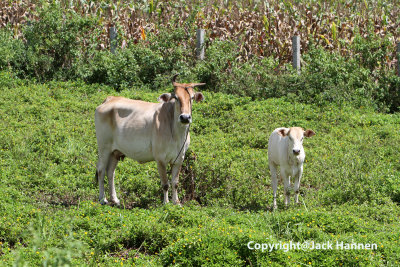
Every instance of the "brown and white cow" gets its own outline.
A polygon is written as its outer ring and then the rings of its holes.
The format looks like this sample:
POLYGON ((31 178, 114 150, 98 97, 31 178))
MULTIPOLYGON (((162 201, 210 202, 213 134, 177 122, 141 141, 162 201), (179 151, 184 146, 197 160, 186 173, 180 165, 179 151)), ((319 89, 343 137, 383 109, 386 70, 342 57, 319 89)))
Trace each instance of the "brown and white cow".
POLYGON ((197 102, 204 100, 203 93, 193 91, 196 86, 204 85, 204 83, 190 83, 184 84, 175 82, 176 74, 173 78, 174 93, 164 93, 158 99, 160 103, 153 103, 119 97, 110 96, 95 110, 95 123, 99 157, 97 165, 96 177, 99 184, 99 199, 101 204, 107 204, 104 189, 104 178, 107 173, 110 199, 113 204, 119 205, 120 202, 117 197, 114 184, 115 171, 118 161, 122 160, 125 156, 133 159, 141 163, 156 161, 164 194, 164 204, 169 202, 168 197, 169 182, 167 176, 167 165, 171 163, 172 175, 172 200, 174 204, 179 204, 177 190, 178 186, 179 174, 185 153, 189 146, 190 142, 189 126, 192 121, 192 107, 193 99, 197 102))

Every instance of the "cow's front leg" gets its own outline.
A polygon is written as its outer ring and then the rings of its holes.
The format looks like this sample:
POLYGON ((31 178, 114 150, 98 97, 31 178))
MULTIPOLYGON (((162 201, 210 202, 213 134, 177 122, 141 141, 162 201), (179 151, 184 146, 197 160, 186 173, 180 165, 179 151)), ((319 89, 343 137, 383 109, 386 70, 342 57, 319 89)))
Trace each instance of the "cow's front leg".
POLYGON ((179 204, 180 206, 180 202, 178 198, 178 194, 177 192, 179 180, 179 175, 181 167, 181 164, 174 164, 176 165, 172 165, 172 200, 174 204, 179 204))
POLYGON ((168 190, 169 186, 168 181, 166 169, 166 164, 165 164, 162 162, 157 161, 157 165, 161 181, 161 185, 163 190, 164 197, 163 202, 165 204, 169 202, 168 195, 168 190))
POLYGON ((300 166, 298 171, 295 177, 294 187, 295 197, 295 203, 298 204, 299 204, 299 199, 298 201, 299 196, 299 192, 300 182, 302 175, 303 170, 303 166, 300 166))
POLYGON ((283 180, 284 186, 285 202, 284 200, 285 207, 288 207, 290 203, 290 177, 281 167, 281 175, 283 180))

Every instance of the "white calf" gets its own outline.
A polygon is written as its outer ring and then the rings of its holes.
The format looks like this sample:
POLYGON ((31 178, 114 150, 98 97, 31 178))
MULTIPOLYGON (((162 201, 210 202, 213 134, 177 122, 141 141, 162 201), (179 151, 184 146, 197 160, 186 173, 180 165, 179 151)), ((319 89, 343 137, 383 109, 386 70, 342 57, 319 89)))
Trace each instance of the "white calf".
POLYGON ((298 199, 300 182, 303 170, 303 163, 305 159, 305 152, 302 144, 304 137, 311 137, 316 134, 311 130, 304 131, 301 127, 292 127, 290 128, 278 128, 273 131, 269 139, 268 148, 268 157, 273 189, 273 208, 277 209, 276 197, 278 180, 277 177, 277 167, 280 166, 280 172, 284 183, 285 201, 285 206, 288 206, 290 201, 290 178, 295 177, 294 187, 295 197, 295 202, 299 203, 298 199))

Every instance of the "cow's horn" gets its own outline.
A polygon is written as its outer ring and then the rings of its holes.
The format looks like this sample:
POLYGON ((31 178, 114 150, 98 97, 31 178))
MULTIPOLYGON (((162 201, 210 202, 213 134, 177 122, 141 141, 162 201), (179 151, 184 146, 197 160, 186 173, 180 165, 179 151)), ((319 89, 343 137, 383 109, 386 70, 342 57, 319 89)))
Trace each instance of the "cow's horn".
POLYGON ((179 74, 178 72, 177 74, 175 74, 172 78, 172 83, 175 83, 176 81, 176 79, 179 74))

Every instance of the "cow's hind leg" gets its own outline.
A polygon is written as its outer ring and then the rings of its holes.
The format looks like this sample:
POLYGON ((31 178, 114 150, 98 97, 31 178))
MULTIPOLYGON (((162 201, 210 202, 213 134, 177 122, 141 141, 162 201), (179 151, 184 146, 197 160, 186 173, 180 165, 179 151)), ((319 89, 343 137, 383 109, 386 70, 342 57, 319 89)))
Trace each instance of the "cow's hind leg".
POLYGON ((108 202, 105 196, 104 185, 104 180, 106 173, 106 171, 110 155, 110 153, 108 152, 104 152, 106 153, 99 154, 99 161, 98 159, 96 174, 99 186, 99 200, 102 205, 107 203, 108 202))
POLYGON ((302 165, 299 169, 297 174, 296 174, 294 186, 295 196, 295 203, 298 204, 299 204, 299 197, 300 189, 299 191, 301 176, 302 178, 303 167, 302 165))
POLYGON ((271 182, 273 190, 273 208, 274 210, 277 209, 277 202, 276 197, 277 199, 277 188, 278 184, 277 173, 277 166, 273 162, 269 162, 269 165, 271 177, 271 182))
POLYGON ((118 163, 120 156, 118 153, 119 152, 115 152, 111 154, 108 161, 107 170, 108 183, 109 193, 110 198, 112 203, 119 206, 120 204, 120 202, 116 194, 114 181, 115 175, 115 169, 118 163))
POLYGON ((165 204, 169 202, 168 195, 168 191, 169 187, 167 175, 166 168, 166 164, 163 163, 159 161, 157 161, 157 165, 161 181, 161 183, 163 191, 163 203, 165 204))

